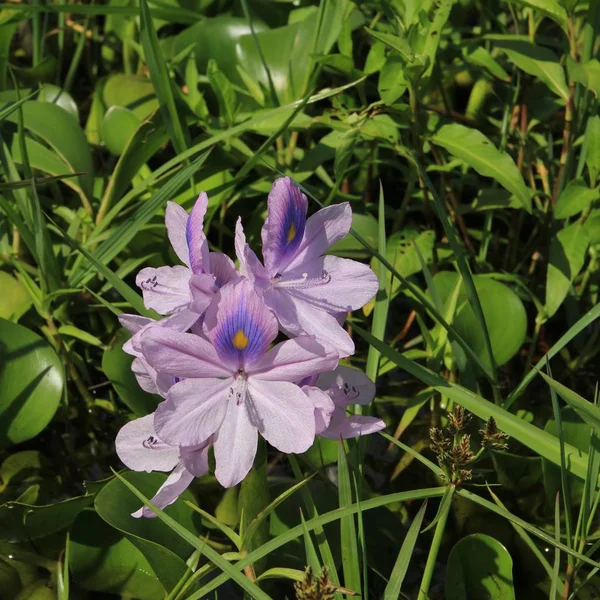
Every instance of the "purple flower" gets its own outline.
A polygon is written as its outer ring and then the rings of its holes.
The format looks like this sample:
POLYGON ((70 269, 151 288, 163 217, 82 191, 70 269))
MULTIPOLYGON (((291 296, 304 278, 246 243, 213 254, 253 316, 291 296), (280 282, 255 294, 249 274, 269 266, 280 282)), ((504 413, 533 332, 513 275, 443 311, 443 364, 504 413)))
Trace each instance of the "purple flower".
MULTIPOLYGON (((162 509, 176 501, 179 496, 187 489, 194 477, 201 476, 208 472, 208 452, 210 444, 210 439, 194 447, 179 447, 166 444, 157 436, 154 427, 154 413, 127 423, 121 428, 116 439, 116 446, 117 452, 123 463, 129 468, 136 471, 160 471, 171 472, 169 476, 152 499, 153 503, 162 509)), ((137 518, 142 517, 156 517, 155 513, 146 506, 131 514, 137 518)))
POLYGON ((325 341, 337 348, 340 358, 354 353, 354 345, 351 338, 338 321, 340 317, 363 306, 378 292, 378 279, 370 267, 352 260, 331 256, 323 256, 330 246, 347 235, 351 227, 352 213, 348 202, 324 208, 307 219, 308 199, 288 176, 275 180, 268 199, 268 215, 262 230, 264 267, 248 246, 239 219, 236 229, 236 252, 241 265, 241 274, 252 280, 267 305, 276 316, 283 331, 291 335, 309 334, 325 341))
POLYGON ((227 488, 241 481, 251 468, 256 453, 258 432, 273 446, 285 453, 298 453, 306 451, 314 441, 316 425, 313 403, 296 383, 315 373, 334 369, 338 362, 337 352, 326 347, 311 336, 303 336, 283 342, 268 350, 278 331, 276 320, 247 279, 224 285, 218 298, 208 308, 204 322, 206 338, 159 327, 150 328, 141 336, 143 355, 153 368, 184 380, 171 387, 164 402, 159 406, 155 414, 154 425, 160 438, 173 446, 196 447, 213 435, 217 479, 227 488))
POLYGON ((156 268, 148 267, 141 270, 136 279, 137 285, 142 289, 145 306, 163 315, 179 314, 189 320, 188 329, 208 307, 219 287, 239 277, 231 260, 223 254, 209 251, 207 239, 203 231, 203 223, 208 204, 208 196, 202 191, 189 215, 182 207, 172 201, 167 203, 165 219, 169 239, 176 254, 185 266, 179 265, 171 267, 167 266, 156 268))
POLYGON ((358 404, 364 405, 370 403, 375 394, 375 385, 363 372, 344 366, 340 366, 332 372, 323 373, 316 378, 316 387, 326 391, 333 403, 334 410, 328 413, 328 406, 315 404, 316 413, 320 413, 319 418, 327 425, 318 433, 322 436, 331 439, 352 438, 377 432, 385 428, 385 423, 380 419, 374 417, 358 415, 347 415, 347 409, 349 405, 358 404))

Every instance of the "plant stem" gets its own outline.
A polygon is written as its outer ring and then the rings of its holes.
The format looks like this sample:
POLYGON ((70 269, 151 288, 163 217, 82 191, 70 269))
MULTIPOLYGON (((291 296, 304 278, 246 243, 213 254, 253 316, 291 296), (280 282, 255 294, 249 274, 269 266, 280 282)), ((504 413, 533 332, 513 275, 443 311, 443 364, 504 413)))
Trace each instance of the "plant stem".
POLYGON ((428 600, 428 593, 436 563, 439 550, 442 540, 445 528, 451 505, 449 502, 440 516, 436 526, 433 538, 422 579, 421 584, 419 589, 418 600, 428 600))

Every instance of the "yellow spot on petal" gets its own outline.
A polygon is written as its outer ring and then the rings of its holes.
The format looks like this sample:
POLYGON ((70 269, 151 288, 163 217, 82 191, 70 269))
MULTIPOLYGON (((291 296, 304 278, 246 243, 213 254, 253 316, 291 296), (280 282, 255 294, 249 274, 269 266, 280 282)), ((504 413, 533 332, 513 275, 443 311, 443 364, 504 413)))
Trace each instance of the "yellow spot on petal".
POLYGON ((242 330, 238 330, 233 338, 232 342, 235 348, 239 350, 244 350, 247 346, 249 341, 248 338, 242 330))
POLYGON ((296 235, 296 229, 294 223, 292 223, 288 231, 287 238, 287 242, 289 243, 294 240, 294 239, 296 235))

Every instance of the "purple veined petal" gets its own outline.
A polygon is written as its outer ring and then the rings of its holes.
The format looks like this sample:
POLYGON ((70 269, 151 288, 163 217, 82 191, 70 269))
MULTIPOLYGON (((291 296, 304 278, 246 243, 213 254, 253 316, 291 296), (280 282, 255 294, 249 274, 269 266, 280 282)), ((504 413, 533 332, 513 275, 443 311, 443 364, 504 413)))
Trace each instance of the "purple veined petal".
POLYGON ((193 334, 183 333, 160 327, 151 327, 142 336, 142 352, 149 364, 158 371, 167 373, 180 378, 230 377, 235 370, 224 365, 211 343, 207 339, 193 334))
POLYGON ((250 419, 262 435, 269 443, 282 452, 291 453, 300 453, 305 451, 314 443, 315 431, 315 424, 314 407, 306 395, 297 385, 288 382, 259 380, 251 377, 248 381, 248 395, 245 402, 247 406, 250 419))
POLYGON ((318 211, 307 220, 304 235, 292 261, 287 265, 287 269, 295 269, 323 255, 329 247, 346 236, 350 230, 352 223, 352 211, 348 202, 327 207, 318 211))
POLYGON ((228 284, 221 288, 218 302, 211 303, 205 315, 204 326, 206 334, 214 346, 219 357, 228 367, 236 370, 249 369, 262 358, 271 342, 275 339, 278 330, 276 320, 257 294, 250 280, 242 279, 237 282, 228 284))
POLYGON ((215 276, 211 274, 203 274, 193 274, 190 280, 190 290, 192 299, 190 307, 197 314, 202 315, 206 310, 219 290, 215 284, 215 276))
POLYGON ((157 383, 157 374, 156 370, 152 368, 142 356, 134 359, 131 366, 131 370, 136 378, 138 385, 145 391, 152 394, 160 394, 157 383))
POLYGON ((188 214, 185 209, 175 202, 168 201, 165 214, 165 221, 168 237, 172 247, 179 259, 188 267, 190 267, 188 247, 186 237, 186 228, 188 220, 188 214))
MULTIPOLYGON (((305 267, 306 282, 315 281, 314 285, 289 285, 288 289, 290 294, 312 304, 321 309, 334 314, 356 310, 363 306, 377 294, 379 283, 377 276, 369 266, 349 259, 345 259, 333 256, 326 256, 315 260, 305 267)), ((301 275, 297 272, 288 273, 281 285, 286 286, 286 279, 294 281, 301 275)))
POLYGON ((216 465, 215 476, 220 483, 226 488, 235 486, 247 475, 253 464, 257 449, 258 435, 256 426, 252 423, 248 413, 247 401, 238 404, 236 400, 232 399, 228 402, 226 415, 216 437, 214 444, 214 452, 216 465))
POLYGON ((287 333, 298 336, 304 334, 311 335, 336 349, 340 358, 352 355, 354 351, 354 343, 346 331, 338 322, 334 316, 300 299, 293 296, 286 290, 270 289, 264 296, 267 306, 274 312, 282 329, 287 333))
MULTIPOLYGON (((183 462, 179 463, 151 500, 157 507, 161 510, 174 503, 178 498, 188 487, 194 479, 194 475, 187 470, 183 462)), ((145 506, 130 515, 136 518, 144 517, 147 518, 153 518, 157 516, 149 507, 145 506)))
POLYGON ((237 271, 234 263, 227 255, 217 252, 210 252, 210 272, 215 276, 215 285, 219 288, 223 287, 225 284, 239 280, 240 276, 237 271))
POLYGON ((268 197, 268 205, 267 216, 261 232, 263 247, 263 255, 265 267, 272 278, 293 259, 304 235, 308 205, 307 199, 298 186, 288 177, 275 179, 268 197))
POLYGON ((181 459, 189 472, 196 477, 201 477, 209 471, 209 462, 208 457, 210 445, 212 442, 212 436, 207 442, 197 447, 180 447, 180 453, 181 459))
POLYGON ((366 374, 356 369, 344 366, 340 366, 332 372, 325 372, 319 375, 316 386, 324 390, 329 391, 336 405, 344 407, 348 405, 357 404, 365 405, 371 402, 375 396, 376 386, 366 374))
POLYGON ((157 322, 153 319, 133 314, 122 314, 117 317, 121 325, 121 326, 131 333, 134 334, 138 332, 148 325, 152 323, 157 322))
POLYGON ((236 255, 240 264, 240 274, 254 283, 257 292, 262 293, 269 285, 269 276, 265 268, 247 243, 242 224, 241 217, 238 217, 235 233, 235 247, 236 255))
POLYGON ((280 343, 266 353, 263 359, 256 363, 253 369, 248 371, 248 374, 257 379, 272 381, 278 381, 299 382, 303 379, 313 374, 335 369, 338 364, 338 354, 335 348, 327 347, 321 342, 314 338, 306 336, 301 336, 280 343))
POLYGON ((153 309, 160 314, 169 314, 186 308, 191 300, 189 288, 189 281, 192 273, 187 267, 181 266, 170 267, 166 266, 157 268, 146 267, 137 274, 136 284, 142 289, 145 307, 149 309, 153 309))
POLYGON ((233 378, 227 379, 186 379, 175 384, 169 391, 166 401, 159 405, 154 415, 154 426, 161 439, 178 446, 197 446, 203 443, 218 430, 222 423, 226 413, 228 401, 233 384, 233 378))
POLYGON ((208 197, 205 192, 201 192, 194 205, 187 221, 185 234, 189 253, 189 264, 194 275, 210 269, 210 264, 208 244, 206 237, 203 230, 204 224, 204 219, 208 205, 208 197))
POLYGON ((314 406, 315 430, 315 434, 319 435, 330 425, 331 417, 335 409, 335 405, 330 396, 322 390, 316 387, 305 385, 307 386, 302 386, 302 390, 314 406))
POLYGON ((386 425, 382 420, 374 417, 357 415, 346 416, 346 409, 336 408, 330 422, 329 427, 320 434, 323 437, 339 440, 340 438, 347 439, 375 433, 384 429, 386 425))
POLYGON ((169 471, 175 467, 179 461, 179 448, 168 445, 159 439, 154 428, 154 413, 129 422, 121 428, 117 435, 115 443, 118 456, 127 467, 135 471, 169 471))

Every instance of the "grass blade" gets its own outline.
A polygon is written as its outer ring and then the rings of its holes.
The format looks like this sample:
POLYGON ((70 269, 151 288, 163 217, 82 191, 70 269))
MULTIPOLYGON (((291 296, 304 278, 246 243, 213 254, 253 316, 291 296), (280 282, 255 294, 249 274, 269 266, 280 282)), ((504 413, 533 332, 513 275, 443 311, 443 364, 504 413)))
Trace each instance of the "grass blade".
MULTIPOLYGON (((551 588, 549 596, 549 600, 555 600, 558 596, 558 590, 557 588, 559 580, 560 558, 560 549, 555 545, 555 556, 551 582, 551 588)), ((561 529, 560 512, 560 494, 557 492, 555 500, 555 541, 560 544, 560 533, 561 529)))
POLYGON ((411 524, 402 545, 391 574, 387 585, 384 592, 383 600, 397 600, 400 595, 402 585, 409 566, 420 530, 427 506, 427 501, 425 501, 411 524))

